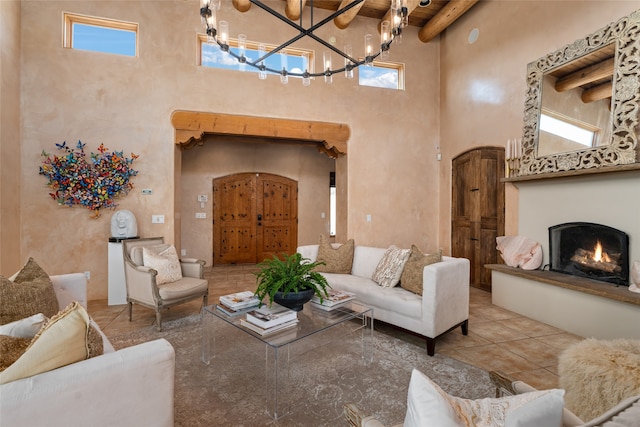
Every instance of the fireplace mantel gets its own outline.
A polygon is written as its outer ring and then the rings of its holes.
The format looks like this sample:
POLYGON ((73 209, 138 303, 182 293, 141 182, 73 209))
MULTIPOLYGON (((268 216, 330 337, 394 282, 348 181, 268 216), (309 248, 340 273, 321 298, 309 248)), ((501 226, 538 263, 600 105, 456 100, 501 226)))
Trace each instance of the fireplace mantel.
POLYGON ((489 264, 484 267, 492 270, 519 277, 567 289, 617 301, 623 302, 640 306, 640 293, 636 293, 629 291, 627 286, 618 286, 608 283, 546 270, 525 270, 508 266, 503 264, 489 264))

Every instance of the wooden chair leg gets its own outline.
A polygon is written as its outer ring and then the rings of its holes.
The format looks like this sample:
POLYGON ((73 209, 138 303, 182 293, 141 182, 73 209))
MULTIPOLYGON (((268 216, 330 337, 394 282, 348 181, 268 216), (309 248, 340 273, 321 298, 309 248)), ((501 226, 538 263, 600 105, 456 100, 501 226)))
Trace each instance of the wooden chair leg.
POLYGON ((160 331, 162 330, 161 325, 162 322, 160 309, 157 309, 156 312, 156 316, 157 330, 160 331))
POLYGON ((132 308, 133 304, 132 302, 128 302, 128 313, 129 321, 132 321, 132 308))

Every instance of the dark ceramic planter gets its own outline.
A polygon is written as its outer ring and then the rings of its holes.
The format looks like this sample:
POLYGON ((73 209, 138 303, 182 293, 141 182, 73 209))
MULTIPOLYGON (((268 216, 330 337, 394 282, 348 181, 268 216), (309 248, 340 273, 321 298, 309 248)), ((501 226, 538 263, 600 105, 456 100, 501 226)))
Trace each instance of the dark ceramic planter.
POLYGON ((274 301, 279 304, 295 311, 302 311, 304 304, 311 300, 315 292, 313 289, 309 289, 298 292, 289 292, 285 295, 281 292, 277 292, 274 296, 274 301))

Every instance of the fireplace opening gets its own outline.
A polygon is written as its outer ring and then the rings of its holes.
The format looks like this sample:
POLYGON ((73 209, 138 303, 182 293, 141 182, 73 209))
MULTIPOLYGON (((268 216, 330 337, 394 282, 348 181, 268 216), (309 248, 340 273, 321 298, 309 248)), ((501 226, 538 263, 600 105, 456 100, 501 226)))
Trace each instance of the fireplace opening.
POLYGON ((572 222, 549 227, 549 248, 550 270, 572 275, 625 286, 629 285, 628 235, 624 232, 605 225, 583 222, 572 222))

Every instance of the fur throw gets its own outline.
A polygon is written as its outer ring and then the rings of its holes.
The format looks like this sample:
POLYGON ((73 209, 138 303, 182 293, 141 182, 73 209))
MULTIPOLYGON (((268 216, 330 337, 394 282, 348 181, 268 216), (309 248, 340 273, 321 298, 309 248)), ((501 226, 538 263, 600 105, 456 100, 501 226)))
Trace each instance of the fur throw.
POLYGON ((500 252, 502 257, 507 265, 513 267, 519 267, 525 270, 535 270, 541 266, 543 258, 541 245, 537 242, 524 236, 499 236, 496 238, 497 248, 500 252))
POLYGON ((583 420, 590 420, 602 414, 616 405, 624 399, 640 394, 640 340, 625 339, 601 340, 589 338, 571 346, 560 355, 558 365, 560 380, 560 387, 565 389, 565 406, 583 420))

